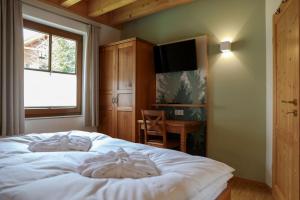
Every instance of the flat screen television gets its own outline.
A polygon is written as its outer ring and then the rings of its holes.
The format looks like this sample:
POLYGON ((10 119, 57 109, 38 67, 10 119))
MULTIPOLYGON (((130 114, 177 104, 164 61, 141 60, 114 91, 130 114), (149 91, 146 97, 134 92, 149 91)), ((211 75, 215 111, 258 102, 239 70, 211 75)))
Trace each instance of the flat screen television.
POLYGON ((158 73, 174 72, 179 71, 185 71, 196 70, 197 68, 196 45, 196 40, 192 39, 194 40, 190 40, 173 43, 164 45, 155 46, 154 49, 154 54, 155 72, 158 73))

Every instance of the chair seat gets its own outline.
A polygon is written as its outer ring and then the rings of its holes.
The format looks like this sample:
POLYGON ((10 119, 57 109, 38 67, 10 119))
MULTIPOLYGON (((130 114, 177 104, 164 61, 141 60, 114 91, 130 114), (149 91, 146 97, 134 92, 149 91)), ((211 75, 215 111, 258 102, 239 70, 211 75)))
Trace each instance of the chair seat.
POLYGON ((145 143, 148 145, 162 148, 166 148, 173 149, 180 146, 180 141, 176 139, 171 138, 169 139, 168 137, 166 144, 166 146, 164 146, 163 141, 159 139, 150 139, 145 143))
POLYGON ((174 137, 170 137, 168 136, 172 136, 167 134, 165 122, 165 112, 160 110, 142 110, 142 115, 145 129, 145 144, 162 148, 169 148, 173 149, 180 146, 180 141, 178 140, 174 140, 174 137))

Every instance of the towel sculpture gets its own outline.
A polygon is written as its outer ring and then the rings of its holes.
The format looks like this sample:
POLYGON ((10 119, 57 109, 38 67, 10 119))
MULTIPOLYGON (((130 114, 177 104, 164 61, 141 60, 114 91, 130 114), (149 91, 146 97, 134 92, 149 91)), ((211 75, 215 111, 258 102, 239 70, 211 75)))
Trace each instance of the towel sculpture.
POLYGON ((88 151, 92 144, 92 142, 89 137, 70 135, 56 135, 44 140, 31 142, 29 145, 28 149, 33 152, 49 152, 68 151, 88 151))
POLYGON ((94 178, 131 178, 135 179, 154 176, 160 176, 159 172, 155 165, 155 163, 149 159, 149 157, 138 152, 134 152, 129 154, 121 148, 116 152, 111 151, 107 153, 95 156, 84 161, 84 162, 78 169, 79 173, 84 176, 94 178))

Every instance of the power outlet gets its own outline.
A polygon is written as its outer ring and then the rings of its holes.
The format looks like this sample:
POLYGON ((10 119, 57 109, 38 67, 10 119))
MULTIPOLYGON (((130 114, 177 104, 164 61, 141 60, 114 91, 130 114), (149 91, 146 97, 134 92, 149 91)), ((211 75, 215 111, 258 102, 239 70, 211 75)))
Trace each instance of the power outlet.
POLYGON ((183 116, 184 114, 184 110, 175 110, 175 115, 179 116, 183 116))

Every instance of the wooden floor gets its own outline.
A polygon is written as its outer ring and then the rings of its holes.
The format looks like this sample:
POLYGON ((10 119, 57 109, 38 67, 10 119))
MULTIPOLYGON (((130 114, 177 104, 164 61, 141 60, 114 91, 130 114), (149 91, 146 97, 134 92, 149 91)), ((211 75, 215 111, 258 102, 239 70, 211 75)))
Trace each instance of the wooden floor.
POLYGON ((233 178, 230 184, 231 184, 232 188, 231 195, 231 200, 273 200, 271 193, 271 190, 267 185, 255 182, 244 180, 246 179, 234 178, 233 178))

